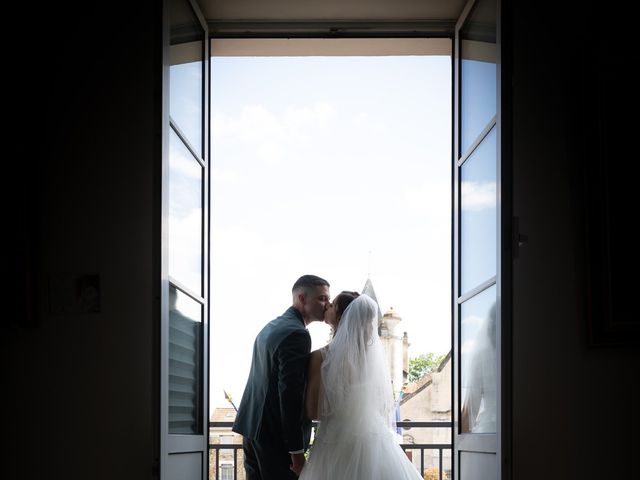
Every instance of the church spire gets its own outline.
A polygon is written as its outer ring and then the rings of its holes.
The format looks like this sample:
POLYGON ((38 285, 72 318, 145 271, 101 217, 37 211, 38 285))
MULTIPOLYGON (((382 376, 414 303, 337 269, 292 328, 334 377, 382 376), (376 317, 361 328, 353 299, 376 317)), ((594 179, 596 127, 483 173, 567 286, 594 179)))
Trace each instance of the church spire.
POLYGON ((366 294, 370 297, 376 302, 378 314, 378 325, 380 325, 382 320, 382 314, 370 277, 368 277, 362 290, 362 294, 366 294))

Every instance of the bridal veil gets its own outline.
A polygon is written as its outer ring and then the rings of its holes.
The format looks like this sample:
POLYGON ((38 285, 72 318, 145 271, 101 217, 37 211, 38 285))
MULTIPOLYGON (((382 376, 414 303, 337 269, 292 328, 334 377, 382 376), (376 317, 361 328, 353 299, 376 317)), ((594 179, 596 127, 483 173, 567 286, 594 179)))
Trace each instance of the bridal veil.
POLYGON ((393 427, 394 402, 390 378, 385 353, 378 335, 377 314, 377 303, 364 293, 351 302, 342 316, 334 337, 325 350, 321 371, 322 384, 319 403, 319 426, 310 454, 299 480, 421 480, 421 475, 399 446, 393 427))
POLYGON ((358 422, 373 423, 391 428, 394 410, 394 402, 390 377, 384 350, 378 335, 377 314, 377 303, 364 293, 350 303, 343 314, 334 337, 327 349, 321 368, 322 387, 324 391, 319 403, 319 417, 340 417, 348 423, 353 433, 371 429, 358 422))

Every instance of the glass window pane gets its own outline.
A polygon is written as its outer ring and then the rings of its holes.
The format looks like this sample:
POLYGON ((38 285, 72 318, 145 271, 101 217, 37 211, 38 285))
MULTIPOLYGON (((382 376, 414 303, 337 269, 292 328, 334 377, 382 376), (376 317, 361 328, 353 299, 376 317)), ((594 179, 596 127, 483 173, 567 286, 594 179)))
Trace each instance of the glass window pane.
POLYGON ((473 297, 461 305, 460 349, 461 353, 461 404, 460 419, 461 431, 467 433, 496 433, 497 388, 496 329, 496 285, 473 297))
POLYGON ((463 293, 488 280, 496 274, 496 253, 497 245, 496 230, 497 226, 496 159, 496 133, 495 126, 478 147, 462 166, 460 175, 461 181, 461 219, 460 223, 461 269, 461 288, 463 293))
POLYGON ((202 429, 202 404, 201 400, 202 370, 202 305, 195 301, 174 287, 170 285, 169 327, 169 434, 200 434, 202 429))
POLYGON ((493 0, 480 0, 474 8, 467 21, 460 31, 461 73, 461 154, 465 153, 496 113, 496 6, 493 0))
POLYGON ((234 469, 233 465, 227 465, 220 465, 220 480, 233 480, 234 478, 234 469))
POLYGON ((186 136, 189 142, 198 154, 202 157, 203 103, 203 62, 204 32, 187 0, 172 0, 171 5, 170 60, 170 116, 186 136))
POLYGON ((203 231, 202 222, 202 185, 203 169, 197 161, 175 133, 171 130, 170 139, 169 180, 169 275, 174 278, 197 294, 202 296, 202 235, 203 231))

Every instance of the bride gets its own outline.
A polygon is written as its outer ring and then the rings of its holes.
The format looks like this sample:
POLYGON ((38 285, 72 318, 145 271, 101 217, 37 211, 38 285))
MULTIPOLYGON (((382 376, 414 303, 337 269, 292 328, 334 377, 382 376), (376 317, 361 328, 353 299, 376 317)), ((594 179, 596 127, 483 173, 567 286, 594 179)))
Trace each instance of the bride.
POLYGON ((394 406, 390 377, 382 345, 377 332, 377 303, 365 294, 359 295, 355 292, 342 292, 336 298, 325 314, 325 321, 331 325, 335 333, 331 342, 325 347, 311 353, 306 399, 306 411, 309 418, 319 418, 319 425, 309 457, 300 475, 300 480, 347 480, 421 480, 421 476, 398 444, 392 425, 394 406))

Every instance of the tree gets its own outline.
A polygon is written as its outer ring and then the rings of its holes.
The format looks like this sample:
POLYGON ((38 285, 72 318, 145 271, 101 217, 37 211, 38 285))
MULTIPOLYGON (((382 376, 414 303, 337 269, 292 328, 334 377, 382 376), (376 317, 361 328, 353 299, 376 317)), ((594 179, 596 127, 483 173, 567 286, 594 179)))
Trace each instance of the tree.
POLYGON ((408 382, 413 382, 421 378, 425 375, 435 370, 446 356, 444 355, 437 355, 431 352, 430 353, 422 354, 417 357, 410 359, 409 363, 408 382))

